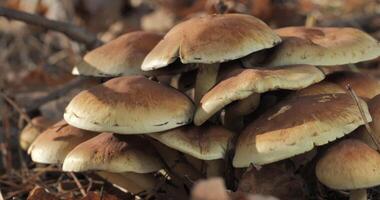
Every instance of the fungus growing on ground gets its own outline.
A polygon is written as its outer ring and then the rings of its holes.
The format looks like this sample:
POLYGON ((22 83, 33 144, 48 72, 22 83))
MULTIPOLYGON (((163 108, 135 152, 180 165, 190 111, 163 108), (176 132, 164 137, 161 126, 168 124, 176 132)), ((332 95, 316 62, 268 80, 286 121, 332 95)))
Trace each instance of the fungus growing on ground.
POLYGON ((331 147, 317 163, 315 171, 319 181, 328 187, 335 190, 350 190, 350 200, 368 200, 367 195, 366 188, 368 188, 380 185, 380 154, 359 140, 346 139, 331 147))
POLYGON ((193 117, 194 107, 193 102, 185 95, 174 89, 153 81, 141 76, 130 76, 128 77, 121 77, 112 79, 100 85, 81 92, 73 98, 66 108, 64 116, 65 120, 70 124, 76 127, 88 130, 100 132, 111 132, 125 134, 139 134, 163 131, 191 123, 193 117))
MULTIPOLYGON (((358 127, 364 124, 361 113, 354 99, 348 94, 324 94, 287 99, 266 112, 247 126, 239 137, 236 146, 236 150, 233 165, 236 167, 247 167, 251 163, 261 165, 271 163, 298 155, 311 150, 316 146, 320 146, 349 134, 358 127)), ((359 99, 359 103, 363 110, 364 114, 368 121, 372 120, 365 102, 359 99)))
POLYGON ((201 98, 216 82, 219 67, 219 63, 240 58, 256 51, 272 47, 281 41, 280 39, 266 24, 252 16, 240 14, 215 14, 192 18, 173 27, 157 45, 147 56, 144 60, 142 66, 142 70, 147 71, 165 67, 174 62, 178 57, 183 64, 193 63, 197 63, 199 67, 196 83, 195 96, 195 102, 198 103, 201 98))

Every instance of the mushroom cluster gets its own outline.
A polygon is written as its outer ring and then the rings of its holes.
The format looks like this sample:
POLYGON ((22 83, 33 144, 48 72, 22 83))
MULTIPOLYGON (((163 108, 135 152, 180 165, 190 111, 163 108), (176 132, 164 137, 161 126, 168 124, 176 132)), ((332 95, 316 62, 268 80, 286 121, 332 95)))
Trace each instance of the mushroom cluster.
POLYGON ((92 171, 133 193, 152 189, 157 183, 157 174, 162 174, 175 184, 181 184, 183 179, 194 181, 201 178, 216 176, 234 177, 233 181, 226 178, 228 189, 236 189, 234 181, 239 179, 241 168, 258 167, 257 174, 269 164, 283 162, 316 150, 319 146, 328 145, 328 152, 318 151, 316 174, 321 183, 334 190, 355 190, 351 198, 362 199, 366 189, 380 184, 380 155, 373 149, 380 140, 379 124, 380 81, 363 74, 351 71, 345 65, 377 58, 380 54, 380 43, 367 34, 354 28, 290 27, 273 30, 263 22, 253 16, 241 14, 215 14, 192 18, 175 26, 164 36, 142 31, 128 33, 87 53, 79 64, 74 67, 73 74, 82 76, 107 77, 107 81, 76 95, 66 107, 63 120, 49 127, 34 140, 28 151, 34 161, 39 163, 62 164, 63 170, 77 172, 92 171), (334 141, 344 137, 352 132, 352 139, 344 139, 335 145, 334 141), (364 125, 372 127, 372 131, 366 131, 364 125), (337 70, 331 70, 335 65, 340 65, 337 70))

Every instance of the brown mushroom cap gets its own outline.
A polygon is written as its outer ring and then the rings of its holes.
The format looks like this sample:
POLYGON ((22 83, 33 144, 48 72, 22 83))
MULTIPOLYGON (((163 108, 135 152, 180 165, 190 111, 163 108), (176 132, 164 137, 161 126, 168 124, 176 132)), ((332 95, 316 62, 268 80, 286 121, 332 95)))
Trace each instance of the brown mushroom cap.
POLYGON ((243 99, 254 93, 262 93, 273 90, 280 89, 300 89, 322 80, 326 77, 324 75, 320 70, 313 66, 303 65, 297 66, 290 66, 278 69, 279 68, 267 69, 247 69, 243 70, 235 76, 233 76, 222 81, 210 90, 201 100, 195 115, 194 122, 196 125, 200 125, 222 108, 234 101, 243 99))
MULTIPOLYGON (((234 167, 247 167, 250 163, 257 164, 266 164, 285 159, 311 150, 316 146, 320 146, 341 137, 351 132, 364 123, 359 109, 356 103, 349 94, 325 94, 321 95, 305 96, 297 98, 291 98, 284 101, 262 115, 256 120, 250 123, 243 132, 238 139, 235 156, 233 162, 234 167)), ((359 99, 359 102, 368 121, 372 120, 365 102, 359 99)))
POLYGON ((87 53, 82 60, 73 70, 73 74, 80 75, 84 75, 100 77, 108 77, 126 75, 140 75, 144 74, 140 67, 145 57, 162 38, 160 35, 142 31, 137 31, 135 32, 127 33, 87 53))
POLYGON ((142 70, 147 71, 164 67, 173 62, 179 57, 182 63, 206 63, 204 64, 218 63, 239 58, 259 50, 272 47, 281 41, 279 37, 262 21, 252 16, 241 14, 215 14, 199 17, 195 17, 179 24, 172 28, 150 53, 146 57, 142 65, 142 70))
POLYGON ((162 168, 162 164, 155 154, 154 149, 147 142, 136 136, 119 135, 112 133, 103 133, 91 139, 78 145, 66 156, 62 167, 64 171, 73 171, 78 172, 90 170, 102 170, 112 172, 126 172, 147 173, 157 171, 162 168))
POLYGON ((27 152, 31 155, 32 161, 40 163, 53 164, 62 163, 66 156, 74 147, 83 142, 95 136, 95 133, 79 129, 69 125, 63 119, 61 121, 53 125, 39 135, 29 148, 27 152))
POLYGON ((192 125, 188 125, 164 132, 151 134, 149 135, 154 138, 160 142, 172 148, 202 160, 209 160, 222 159, 225 157, 225 153, 228 144, 233 135, 233 133, 226 129, 220 126, 214 125, 205 125, 201 127, 194 126, 192 125))
POLYGON ((38 116, 33 118, 30 123, 27 124, 22 130, 19 137, 20 137, 19 140, 20 145, 23 150, 27 150, 29 147, 38 136, 39 135, 46 129, 51 125, 54 123, 47 118, 42 116, 38 116))
POLYGON ((305 27, 288 27, 277 29, 276 32, 282 38, 283 42, 274 49, 273 53, 265 65, 272 66, 278 66, 298 64, 325 65, 337 65, 355 63, 376 58, 376 57, 380 56, 380 45, 378 41, 366 33, 354 28, 336 28, 326 27, 322 28, 316 27, 309 28, 305 27))
POLYGON ((340 86, 334 83, 327 81, 324 81, 317 83, 303 89, 299 90, 295 93, 295 96, 308 96, 312 95, 329 94, 346 93, 346 90, 340 86))
POLYGON ((318 162, 316 166, 316 175, 322 183, 330 188, 340 190, 347 190, 362 189, 380 185, 380 157, 379 153, 368 146, 364 143, 358 140, 346 139, 331 147, 326 153, 318 162))
POLYGON ((365 100, 368 100, 379 94, 380 94, 380 81, 373 77, 367 74, 354 72, 346 71, 343 72, 339 72, 331 75, 332 76, 328 79, 331 81, 339 85, 344 88, 346 88, 348 84, 349 85, 350 85, 357 95, 365 100))
POLYGON ((141 76, 132 76, 128 77, 121 77, 112 79, 102 84, 87 90, 83 91, 73 98, 67 107, 64 116, 65 120, 72 125, 86 130, 90 130, 100 132, 112 132, 126 134, 136 134, 156 132, 167 130, 190 123, 192 120, 194 110, 194 106, 192 102, 188 97, 174 89, 150 80, 141 76))

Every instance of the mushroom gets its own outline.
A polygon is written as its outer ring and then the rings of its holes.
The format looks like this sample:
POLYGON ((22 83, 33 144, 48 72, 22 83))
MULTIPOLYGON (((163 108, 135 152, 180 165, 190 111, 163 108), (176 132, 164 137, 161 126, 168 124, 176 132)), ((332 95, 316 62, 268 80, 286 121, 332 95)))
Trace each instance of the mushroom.
POLYGON ((138 134, 156 132, 167 130, 190 123, 193 117, 194 107, 193 102, 185 95, 174 89, 153 81, 141 76, 131 76, 127 77, 121 77, 112 79, 100 85, 81 92, 73 98, 66 108, 64 115, 65 120, 70 124, 76 127, 88 130, 100 132, 112 132, 124 134, 138 134))
POLYGON ((298 97, 301 96, 320 95, 321 94, 331 94, 346 93, 347 91, 342 87, 334 83, 324 80, 324 81, 317 83, 303 89, 299 90, 294 93, 294 96, 298 97))
POLYGON ((273 49, 272 53, 268 58, 264 65, 271 66, 279 66, 299 64, 322 65, 339 65, 359 62, 376 58, 376 57, 380 56, 380 45, 378 41, 366 33, 354 28, 312 27, 286 27, 275 30, 276 32, 281 38, 283 42, 273 49))
POLYGON ((148 135, 171 148, 177 150, 193 157, 197 159, 206 161, 206 165, 209 165, 210 167, 207 171, 209 175, 217 175, 219 170, 220 162, 214 160, 224 159, 226 151, 228 148, 228 142, 233 138, 233 133, 224 128, 220 126, 214 125, 206 125, 199 127, 192 125, 188 125, 171 130, 163 132, 150 134, 148 135), (213 172, 212 168, 216 169, 213 172))
POLYGON ((380 185, 380 157, 379 153, 368 146, 364 143, 353 139, 346 139, 331 147, 317 163, 315 171, 319 181, 331 189, 340 190, 350 190, 350 200, 367 200, 367 195, 366 188, 368 188, 380 185))
POLYGON ((53 122, 46 118, 42 116, 37 116, 39 117, 34 117, 22 130, 19 136, 19 144, 22 150, 27 150, 29 147, 38 136, 39 135, 47 128, 51 125, 52 125, 53 122))
MULTIPOLYGON (((174 67, 170 69, 155 70, 147 72, 142 71, 140 67, 145 57, 162 38, 162 36, 157 34, 141 31, 137 31, 133 32, 127 33, 93 50, 87 53, 83 58, 83 60, 74 67, 72 73, 75 75, 81 75, 99 77, 114 77, 119 76, 142 75, 147 75, 151 76, 156 75, 171 74, 175 74, 190 70, 195 68, 195 66, 189 65, 178 67, 172 66, 174 67)), ((177 63, 173 63, 175 66, 177 63)))
POLYGON ((63 119, 50 127, 38 136, 33 143, 29 146, 28 152, 31 156, 32 160, 35 162, 47 164, 57 164, 62 163, 66 156, 74 147, 83 142, 97 135, 95 133, 79 129, 69 125, 63 119))
MULTIPOLYGON (((311 150, 316 146, 320 146, 337 139, 351 132, 364 123, 361 113, 355 100, 348 94, 324 94, 320 95, 305 96, 287 99, 281 102, 273 108, 269 110, 248 125, 239 137, 236 146, 235 156, 233 160, 233 166, 240 168, 249 166, 250 163, 261 165, 271 163, 298 155, 311 150)), ((367 120, 372 121, 366 104, 363 100, 359 99, 359 103, 367 120)))
POLYGON ((195 114, 194 121, 195 125, 201 125, 214 114, 230 103, 234 101, 243 99, 255 93, 262 93, 273 90, 280 89, 299 89, 304 88, 325 78, 324 74, 320 70, 313 66, 303 65, 297 66, 290 66, 278 69, 279 68, 269 69, 247 69, 243 70, 235 76, 233 76, 222 81, 210 90, 207 94, 203 96, 195 114))
POLYGON ((142 70, 147 71, 165 67, 179 58, 182 63, 196 63, 199 67, 196 81, 195 98, 195 103, 199 102, 200 99, 216 82, 219 63, 240 58, 253 52, 272 47, 281 41, 280 39, 266 24, 252 16, 241 14, 215 14, 192 18, 173 27, 145 58, 142 65, 142 70))
MULTIPOLYGON (((78 145, 68 153, 63 163, 63 171, 83 172, 84 171, 96 170, 107 171, 99 173, 107 176, 106 172, 119 173, 125 173, 120 176, 130 180, 129 184, 136 190, 147 190, 152 189, 155 185, 155 181, 151 173, 160 170, 162 167, 162 163, 158 158, 154 149, 150 146, 148 142, 136 136, 120 135, 112 133, 102 133, 97 136, 78 145)), ((124 180, 123 182, 127 182, 129 180, 124 180)), ((131 190, 131 187, 126 189, 131 190)))
POLYGON ((148 173, 158 171, 162 166, 160 161, 155 154, 155 150, 145 141, 137 136, 125 135, 121 135, 113 133, 102 133, 78 145, 67 154, 62 167, 64 171, 71 171, 76 172, 92 170, 100 170, 119 173, 123 172, 148 173))
POLYGON ((328 79, 344 88, 348 85, 354 90, 357 95, 365 100, 368 100, 379 94, 380 94, 380 81, 373 77, 367 74, 354 72, 346 71, 342 71, 344 72, 338 72, 331 75, 328 79))

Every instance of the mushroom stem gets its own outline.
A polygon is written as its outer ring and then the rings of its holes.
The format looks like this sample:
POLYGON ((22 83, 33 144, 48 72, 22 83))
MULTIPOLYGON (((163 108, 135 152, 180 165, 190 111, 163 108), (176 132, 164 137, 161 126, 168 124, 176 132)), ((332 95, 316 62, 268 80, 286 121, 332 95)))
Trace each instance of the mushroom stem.
POLYGON ((222 159, 219 159, 215 160, 206 160, 205 162, 207 166, 206 172, 207 176, 207 178, 214 177, 223 177, 224 167, 224 163, 222 159))
POLYGON ((350 192, 350 196, 349 200, 367 200, 367 193, 366 189, 360 189, 356 190, 351 190, 350 192))
POLYGON ((260 94, 256 93, 254 93, 244 99, 237 101, 230 105, 226 107, 224 118, 224 125, 229 129, 233 131, 240 131, 244 127, 243 116, 247 115, 255 111, 258 106, 259 106, 260 102, 260 94))
POLYGON ((136 194, 144 191, 148 191, 154 188, 157 182, 156 181, 154 177, 151 173, 145 174, 134 173, 130 172, 126 173, 114 173, 103 171, 98 171, 100 172, 96 172, 96 174, 121 189, 126 190, 131 193, 136 194))
POLYGON ((200 64, 198 70, 197 77, 196 75, 195 91, 195 95, 194 100, 195 98, 195 103, 198 104, 205 93, 206 93, 216 84, 218 73, 219 67, 219 63, 215 63, 213 64, 200 64))

